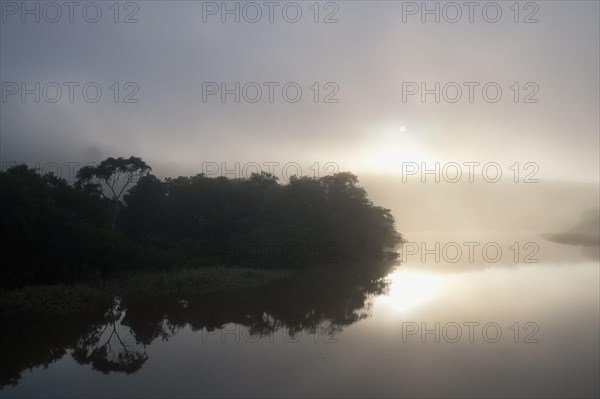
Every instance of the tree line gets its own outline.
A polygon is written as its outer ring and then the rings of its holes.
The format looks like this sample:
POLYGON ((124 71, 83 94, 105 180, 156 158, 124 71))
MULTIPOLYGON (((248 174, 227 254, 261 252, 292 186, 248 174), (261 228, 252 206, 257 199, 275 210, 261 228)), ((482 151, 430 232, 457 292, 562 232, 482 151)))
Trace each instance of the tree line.
POLYGON ((119 273, 212 265, 237 265, 270 268, 302 268, 359 259, 380 259, 400 240, 391 211, 374 205, 354 174, 345 172, 322 178, 292 176, 287 184, 280 184, 277 177, 266 172, 254 173, 248 178, 234 179, 202 175, 161 179, 151 174, 151 168, 140 157, 109 158, 95 166, 87 166, 79 170, 73 185, 51 174, 42 175, 22 164, 0 172, 0 195, 2 218, 2 267, 0 288, 12 288, 32 284, 70 283, 110 278, 119 273))

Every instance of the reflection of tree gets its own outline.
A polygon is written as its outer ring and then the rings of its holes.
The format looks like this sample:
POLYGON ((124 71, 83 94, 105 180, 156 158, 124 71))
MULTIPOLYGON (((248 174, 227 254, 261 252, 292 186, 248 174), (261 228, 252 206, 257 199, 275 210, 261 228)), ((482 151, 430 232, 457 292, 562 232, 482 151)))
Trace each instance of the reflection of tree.
POLYGON ((264 289, 232 293, 220 293, 197 297, 188 298, 184 301, 159 299, 150 304, 146 301, 129 301, 124 298, 127 310, 122 322, 132 330, 139 341, 149 345, 156 338, 167 339, 188 324, 194 330, 204 330, 211 332, 231 323, 244 326, 250 336, 257 337, 270 335, 279 330, 284 330, 288 336, 293 337, 300 333, 333 335, 345 327, 369 316, 369 298, 384 292, 388 284, 383 278, 389 271, 391 263, 379 263, 371 265, 346 265, 342 268, 333 267, 329 270, 318 269, 310 271, 305 270, 297 273, 289 282, 264 289))
POLYGON ((187 298, 161 298, 138 300, 125 297, 116 301, 111 309, 104 313, 90 314, 80 317, 46 320, 7 321, 6 325, 16 325, 16 328, 0 330, 0 342, 3 358, 0 370, 0 386, 17 383, 23 370, 41 365, 47 365, 61 358, 68 349, 72 349, 72 356, 79 364, 90 364, 94 369, 104 373, 117 372, 134 373, 141 369, 148 358, 145 347, 157 339, 167 340, 187 325, 194 331, 205 330, 209 332, 217 330, 228 324, 243 326, 251 337, 265 337, 282 330, 291 339, 304 332, 328 337, 339 333, 343 328, 369 316, 369 301, 372 296, 383 293, 388 285, 383 276, 388 275, 391 264, 378 263, 367 265, 340 265, 331 268, 298 271, 288 282, 265 288, 232 293, 219 293, 187 298), (41 330, 50 332, 40 337, 41 330))
POLYGON ((0 323, 3 327, 0 331, 0 387, 7 385, 14 385, 18 383, 22 371, 41 366, 45 367, 63 357, 66 353, 78 340, 81 336, 85 334, 102 319, 102 312, 91 312, 84 315, 79 315, 72 317, 35 318, 28 315, 7 319, 1 318, 0 323))
POLYGON ((106 320, 106 324, 95 328, 92 332, 82 337, 76 345, 72 353, 73 358, 80 364, 91 364, 93 368, 102 372, 107 373, 112 371, 123 372, 128 374, 136 372, 142 367, 148 357, 145 351, 145 345, 139 345, 135 338, 135 334, 129 329, 122 328, 121 321, 123 317, 123 310, 120 306, 120 301, 116 300, 114 306, 105 314, 106 320), (130 331, 126 337, 123 333, 126 330, 130 331))

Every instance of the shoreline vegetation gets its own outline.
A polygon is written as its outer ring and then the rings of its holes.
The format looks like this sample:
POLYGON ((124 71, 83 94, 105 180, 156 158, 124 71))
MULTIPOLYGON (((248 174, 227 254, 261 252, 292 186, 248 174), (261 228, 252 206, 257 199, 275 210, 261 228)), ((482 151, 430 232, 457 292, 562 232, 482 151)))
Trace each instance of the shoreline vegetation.
POLYGON ((3 260, 0 270, 0 316, 20 312, 68 312, 82 310, 109 303, 119 296, 157 297, 163 295, 202 294, 217 291, 236 290, 258 287, 288 278, 297 270, 324 269, 343 271, 352 263, 368 265, 394 256, 389 251, 402 241, 402 235, 395 231, 395 221, 389 209, 374 205, 358 182, 358 177, 347 171, 320 178, 293 176, 283 185, 277 177, 267 172, 253 173, 247 178, 232 178, 199 174, 194 176, 160 179, 150 173, 152 168, 141 159, 133 156, 129 158, 109 158, 95 165, 80 167, 73 185, 51 174, 42 175, 22 164, 0 172, 1 227, 5 237, 0 243, 3 260))
POLYGON ((203 268, 153 272, 140 272, 105 281, 77 283, 73 285, 61 284, 30 286, 0 292, 0 315, 11 316, 28 313, 30 315, 43 316, 62 315, 110 308, 116 298, 124 298, 128 300, 161 299, 179 299, 216 293, 238 292, 242 290, 255 289, 286 281, 292 276, 291 270, 271 270, 234 267, 207 267, 203 268))
POLYGON ((600 237, 598 234, 583 232, 576 232, 566 231, 568 232, 552 233, 546 233, 541 236, 551 241, 560 244, 577 246, 588 247, 596 247, 600 246, 600 237))
POLYGON ((594 209, 589 209, 581 215, 580 219, 576 225, 570 229, 565 231, 554 233, 546 233, 541 236, 549 240, 560 244, 587 247, 600 247, 600 208, 596 208, 594 209))

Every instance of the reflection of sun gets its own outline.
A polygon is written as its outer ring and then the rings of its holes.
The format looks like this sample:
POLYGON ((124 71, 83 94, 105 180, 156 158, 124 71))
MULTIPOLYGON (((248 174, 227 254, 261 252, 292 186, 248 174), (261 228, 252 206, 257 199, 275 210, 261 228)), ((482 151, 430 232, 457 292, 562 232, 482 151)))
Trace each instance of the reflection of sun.
POLYGON ((378 298, 380 303, 398 313, 408 313, 412 311, 436 297, 441 290, 443 283, 443 277, 438 274, 403 269, 399 268, 388 276, 390 283, 388 295, 378 298))

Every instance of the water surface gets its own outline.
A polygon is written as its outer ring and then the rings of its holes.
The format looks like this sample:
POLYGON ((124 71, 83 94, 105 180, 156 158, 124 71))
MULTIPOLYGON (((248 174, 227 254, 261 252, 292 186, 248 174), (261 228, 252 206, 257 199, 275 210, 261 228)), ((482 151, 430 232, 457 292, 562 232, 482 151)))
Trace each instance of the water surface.
POLYGON ((535 396, 599 396, 599 272, 598 249, 554 244, 531 234, 499 238, 496 234, 464 233, 460 235, 438 234, 407 234, 414 246, 396 264, 348 266, 344 272, 333 270, 305 273, 289 284, 249 292, 138 303, 116 302, 113 309, 66 319, 41 321, 15 320, 2 332, 2 397, 85 397, 310 396, 412 396, 535 396), (451 251, 473 242, 473 257, 451 251), (492 250, 500 248, 503 255, 497 259, 492 250), (484 257, 481 250, 487 243, 488 254, 484 257))

